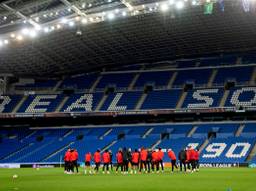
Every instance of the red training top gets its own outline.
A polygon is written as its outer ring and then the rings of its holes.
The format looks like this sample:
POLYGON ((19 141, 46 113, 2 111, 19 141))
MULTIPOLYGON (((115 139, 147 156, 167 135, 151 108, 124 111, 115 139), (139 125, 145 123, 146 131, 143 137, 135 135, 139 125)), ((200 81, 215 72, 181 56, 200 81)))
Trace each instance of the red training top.
POLYGON ((190 152, 190 160, 196 160, 196 151, 193 149, 191 149, 190 152))
POLYGON ((75 152, 73 152, 75 151, 71 152, 70 157, 70 161, 76 161, 77 160, 77 156, 75 152))
POLYGON ((174 152, 171 150, 169 152, 168 150, 168 155, 171 160, 176 160, 176 156, 174 152))
POLYGON ((133 153, 132 154, 132 162, 134 163, 138 163, 139 161, 139 156, 140 156, 139 152, 135 152, 133 153))
POLYGON ((104 152, 102 156, 103 160, 103 163, 110 163, 110 156, 109 152, 104 152))
POLYGON ((158 152, 154 152, 156 151, 152 152, 152 161, 155 162, 159 161, 159 157, 158 152))
POLYGON ((116 155, 117 163, 120 163, 118 164, 123 163, 123 157, 122 152, 118 152, 116 155))
POLYGON ((160 149, 157 153, 158 153, 159 160, 163 160, 164 156, 164 151, 163 153, 160 149))
POLYGON ((141 154, 141 159, 142 161, 146 161, 147 159, 147 153, 148 155, 147 150, 143 149, 144 150, 141 150, 140 156, 141 154))
POLYGON ((78 160, 79 156, 78 152, 76 151, 78 150, 75 150, 73 151, 75 156, 75 160, 78 160))
POLYGON ((71 153, 72 152, 68 151, 65 153, 64 160, 65 161, 69 162, 70 161, 70 157, 71 153))
POLYGON ((85 155, 85 160, 86 162, 90 162, 91 160, 91 155, 92 154, 88 153, 85 155))
POLYGON ((96 163, 100 163, 101 161, 101 157, 100 152, 95 152, 94 155, 94 162, 96 163))

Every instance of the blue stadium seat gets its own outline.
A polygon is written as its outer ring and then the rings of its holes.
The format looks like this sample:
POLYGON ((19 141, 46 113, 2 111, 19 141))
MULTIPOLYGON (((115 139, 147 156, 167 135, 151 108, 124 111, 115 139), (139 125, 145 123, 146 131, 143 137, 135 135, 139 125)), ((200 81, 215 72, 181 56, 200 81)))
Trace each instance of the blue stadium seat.
POLYGON ((115 87, 119 89, 127 89, 132 80, 135 75, 134 73, 124 73, 118 74, 118 73, 116 74, 103 74, 101 79, 96 88, 97 89, 103 89, 107 87, 107 86, 111 86, 115 87))
POLYGON ((239 84, 244 84, 249 82, 251 78, 253 70, 253 67, 234 67, 230 68, 224 68, 218 69, 218 72, 213 83, 216 84, 223 84, 227 81, 229 80, 233 80, 239 84))
POLYGON ((144 87, 146 85, 153 85, 155 87, 167 87, 169 81, 172 75, 172 72, 168 71, 162 71, 157 72, 146 72, 140 73, 140 75, 136 82, 134 86, 137 87, 144 87))
POLYGON ((181 90, 158 90, 160 91, 154 90, 156 91, 149 92, 141 108, 142 109, 173 109, 175 108, 179 98, 181 94, 181 90))
POLYGON ((70 88, 79 89, 90 89, 93 84, 96 80, 97 79, 97 75, 93 74, 89 75, 84 75, 73 77, 68 78, 64 79, 61 85, 60 84, 60 89, 66 89, 70 88))
POLYGON ((135 109, 136 105, 138 102, 142 94, 142 92, 135 91, 133 92, 125 92, 113 93, 109 94, 107 99, 104 103, 100 110, 104 111, 111 110, 131 110, 135 109), (111 109, 111 103, 115 105, 116 106, 118 106, 114 108, 116 109, 111 109), (118 97, 118 99, 113 99, 116 97, 118 97), (125 107, 122 107, 123 106, 125 107))
POLYGON ((196 87, 197 86, 205 85, 207 84, 212 72, 212 70, 210 69, 197 69, 193 70, 185 70, 179 71, 177 76, 173 84, 173 86, 182 86, 186 83, 188 82, 190 83, 194 83, 196 87))

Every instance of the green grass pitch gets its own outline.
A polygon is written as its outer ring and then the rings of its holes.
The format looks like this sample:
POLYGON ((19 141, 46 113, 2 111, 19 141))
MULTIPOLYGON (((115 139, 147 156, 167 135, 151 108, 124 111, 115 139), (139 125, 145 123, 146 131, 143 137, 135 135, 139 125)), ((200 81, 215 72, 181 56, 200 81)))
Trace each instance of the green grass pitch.
POLYGON ((200 172, 191 174, 178 173, 178 172, 172 174, 168 171, 162 174, 147 174, 125 175, 117 174, 113 173, 109 175, 97 174, 99 175, 88 175, 80 174, 70 175, 64 174, 62 169, 58 168, 52 169, 42 169, 38 170, 37 169, 26 169, 0 169, 0 191, 9 191, 13 190, 26 191, 91 191, 142 191, 146 190, 151 191, 168 191, 166 190, 175 191, 223 191, 231 190, 234 191, 256 191, 256 169, 242 168, 211 168, 213 169, 205 168, 200 169, 200 172), (14 174, 18 175, 18 179, 13 179, 14 174))

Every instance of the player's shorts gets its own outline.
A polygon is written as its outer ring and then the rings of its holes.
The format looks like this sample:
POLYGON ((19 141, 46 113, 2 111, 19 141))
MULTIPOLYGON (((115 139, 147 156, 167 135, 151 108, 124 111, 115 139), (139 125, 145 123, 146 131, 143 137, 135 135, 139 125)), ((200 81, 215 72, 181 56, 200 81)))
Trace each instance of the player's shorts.
POLYGON ((139 163, 132 162, 132 165, 135 166, 139 166, 139 163))
POLYGON ((85 166, 90 166, 90 162, 88 161, 86 161, 85 164, 85 166))

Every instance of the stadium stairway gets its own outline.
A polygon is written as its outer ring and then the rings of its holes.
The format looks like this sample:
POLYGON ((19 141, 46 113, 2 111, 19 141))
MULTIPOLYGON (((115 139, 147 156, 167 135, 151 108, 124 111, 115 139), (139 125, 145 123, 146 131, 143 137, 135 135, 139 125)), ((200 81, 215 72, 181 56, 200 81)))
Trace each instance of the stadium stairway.
POLYGON ((246 162, 248 162, 252 160, 255 155, 256 157, 256 142, 255 145, 253 147, 246 160, 246 162))
POLYGON ((94 92, 94 91, 102 78, 102 77, 100 74, 98 77, 91 87, 89 91, 90 93, 94 92))
POLYGON ((15 107, 12 112, 13 113, 17 113, 17 112, 27 99, 29 97, 26 95, 24 95, 20 101, 15 107))
POLYGON ((155 129, 153 127, 149 129, 144 133, 146 134, 142 135, 143 140, 144 139, 155 129))
POLYGON ((31 146, 31 144, 34 144, 32 143, 28 144, 26 144, 26 145, 20 148, 14 152, 11 153, 6 156, 5 156, 1 158, 0 159, 1 160, 7 160, 11 157, 19 153, 20 152, 21 152, 31 146))
POLYGON ((175 81, 178 74, 177 70, 176 72, 174 72, 169 81, 167 87, 169 89, 171 89, 174 82, 175 81))
POLYGON ((67 144, 55 151, 43 159, 42 160, 41 162, 45 162, 56 155, 63 151, 68 149, 70 146, 74 144, 74 142, 71 142, 67 144))
POLYGON ((56 109, 55 112, 60 112, 62 108, 63 108, 67 101, 70 97, 68 96, 64 96, 64 97, 56 109))
POLYGON ((256 77, 256 67, 255 67, 251 78, 250 81, 249 85, 250 84, 251 85, 255 85, 256 77))
POLYGON ((226 90, 225 89, 224 94, 220 102, 220 106, 219 104, 220 107, 224 107, 230 92, 230 90, 226 90))
POLYGON ((129 86, 128 87, 128 91, 132 90, 134 87, 134 86, 136 83, 140 75, 138 72, 134 77, 129 86))
POLYGON ((245 127, 244 123, 243 125, 242 123, 237 130, 235 134, 235 137, 240 137, 240 136, 243 131, 245 127))
POLYGON ((33 156, 33 154, 41 150, 54 143, 55 140, 51 141, 45 144, 43 144, 32 151, 24 155, 23 155, 20 157, 14 160, 16 161, 13 162, 17 162, 22 161, 22 160, 31 156, 33 156))
POLYGON ((53 92, 56 92, 59 88, 63 82, 63 80, 59 80, 56 84, 54 88, 53 87, 53 92))
POLYGON ((95 111, 99 111, 101 109, 108 97, 107 93, 106 95, 105 93, 104 95, 99 102, 95 110, 95 111))
POLYGON ((162 140, 161 138, 160 140, 159 140, 154 144, 152 145, 151 149, 153 150, 157 148, 157 146, 161 144, 162 140))
POLYGON ((192 136, 195 132, 197 130, 198 126, 193 126, 193 127, 187 135, 187 137, 192 137, 192 136))
POLYGON ((218 69, 213 69, 212 74, 209 79, 207 86, 208 88, 212 87, 212 85, 218 72, 218 69))
POLYGON ((147 93, 143 93, 137 104, 135 108, 135 110, 137 110, 141 109, 142 106, 147 97, 148 94, 147 93))
POLYGON ((187 96, 188 92, 183 91, 183 92, 180 97, 176 107, 176 109, 180 109, 182 106, 187 96))
POLYGON ((32 130, 34 131, 30 131, 32 132, 27 135, 28 136, 22 137, 24 138, 19 141, 22 142, 26 139, 30 138, 31 137, 38 132, 36 130, 32 130))
POLYGON ((101 153, 102 153, 106 150, 110 148, 118 142, 119 141, 116 140, 112 141, 112 142, 101 149, 101 153))
POLYGON ((103 134, 103 135, 98 138, 101 140, 105 139, 103 138, 105 137, 111 133, 113 129, 112 128, 110 129, 103 134))

